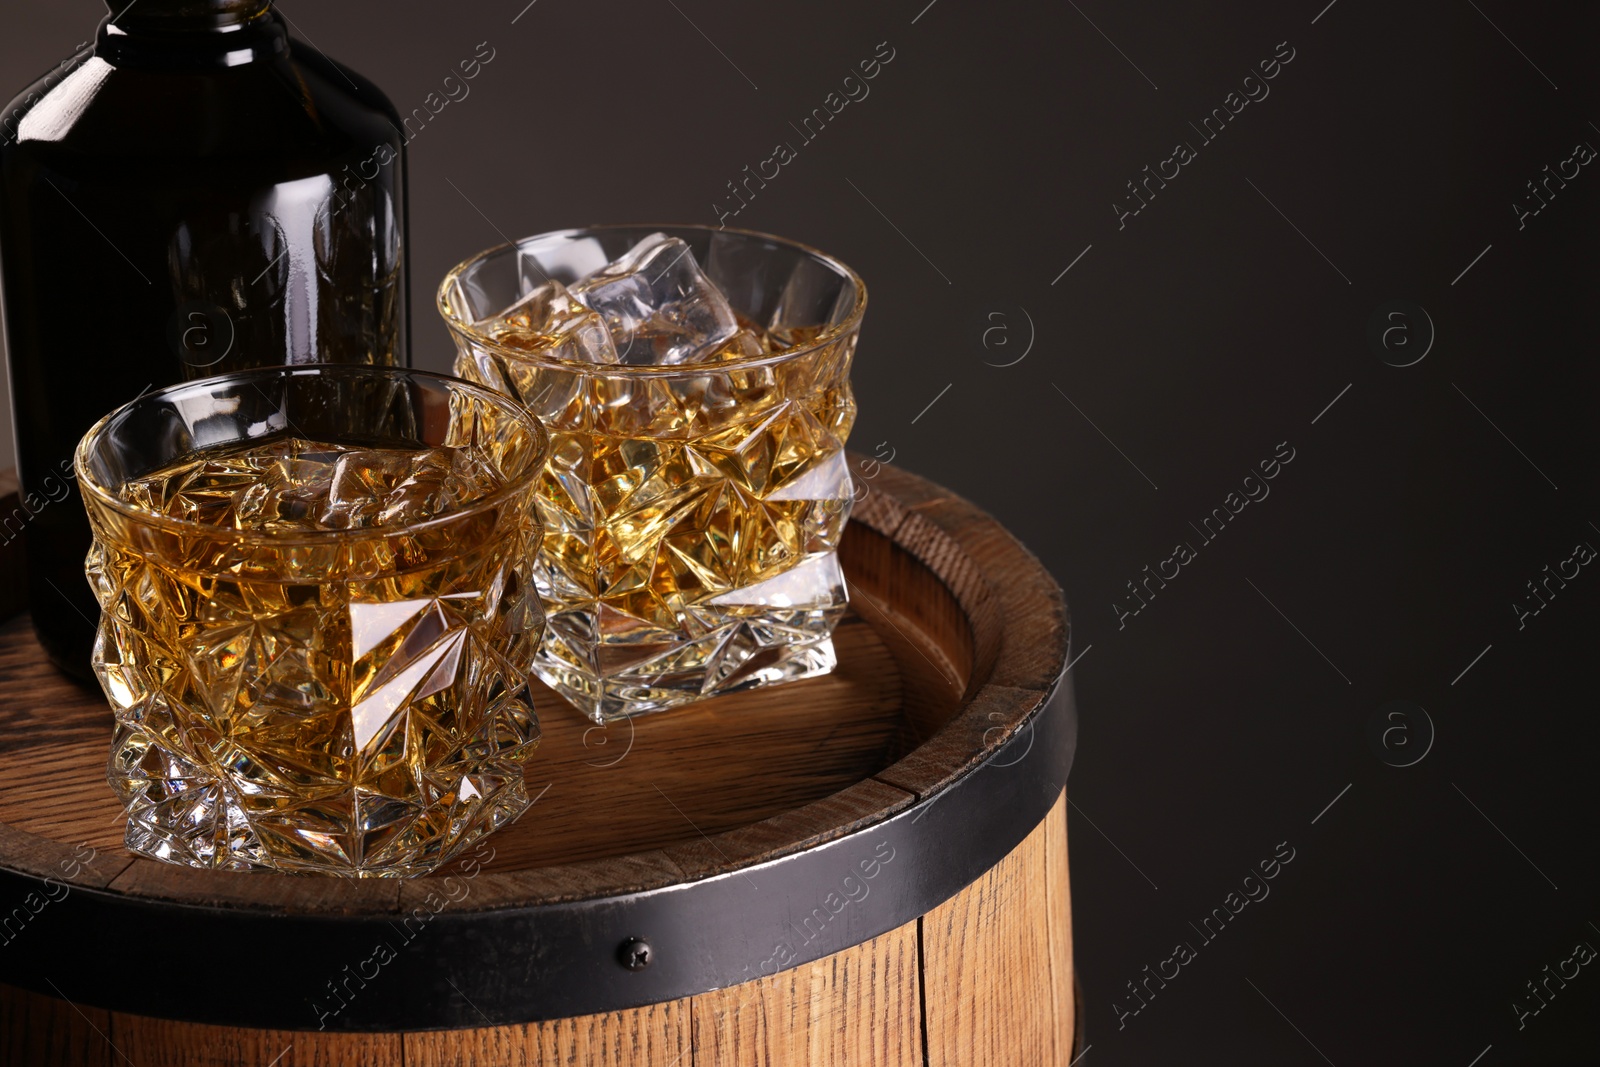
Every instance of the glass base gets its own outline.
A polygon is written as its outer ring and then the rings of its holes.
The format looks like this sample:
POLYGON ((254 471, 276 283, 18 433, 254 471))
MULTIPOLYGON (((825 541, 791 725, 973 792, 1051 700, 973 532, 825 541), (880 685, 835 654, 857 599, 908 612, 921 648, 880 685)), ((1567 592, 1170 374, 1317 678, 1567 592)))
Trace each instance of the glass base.
POLYGON ((472 843, 521 816, 530 806, 523 766, 541 739, 524 672, 458 629, 420 653, 378 697, 386 719, 359 748, 355 742, 371 717, 349 708, 296 706, 297 689, 273 683, 283 679, 312 690, 305 648, 286 641, 255 641, 216 684, 242 694, 216 713, 201 699, 192 676, 174 670, 164 687, 154 671, 133 665, 153 658, 128 653, 138 638, 127 625, 107 615, 95 653, 95 667, 117 719, 106 776, 126 812, 125 847, 132 853, 174 864, 220 870, 267 870, 361 878, 417 876, 444 865, 472 843), (243 680, 243 667, 269 660, 271 665, 243 680))
MULTIPOLYGON (((451 832, 435 838, 413 830, 395 856, 365 866, 350 860, 345 846, 325 839, 332 836, 321 832, 331 816, 325 809, 309 817, 302 811, 271 819, 249 814, 229 787, 218 780, 183 782, 183 788, 162 803, 136 802, 128 809, 124 845, 128 852, 180 866, 233 871, 271 870, 286 873, 331 875, 360 878, 417 876, 429 873, 459 855, 466 847, 519 818, 531 805, 519 766, 490 799, 486 797, 474 812, 445 812, 451 832), (290 839, 297 847, 287 850, 283 844, 290 839)), ((349 822, 358 822, 361 816, 339 811, 349 822)), ((159 759, 151 749, 146 756, 159 759)))
MULTIPOLYGON (((416 804, 362 790, 337 790, 335 795, 270 798, 250 795, 239 783, 209 774, 146 730, 122 721, 116 732, 107 779, 124 803, 127 820, 124 845, 129 852, 177 865, 220 870, 263 870, 358 877, 409 877, 425 874, 450 861, 466 847, 519 817, 531 804, 525 789, 521 755, 437 767, 436 776, 455 785, 431 804, 416 804)), ((534 721, 531 711, 518 700, 498 729, 502 734, 534 721)))
POLYGON ((663 651, 658 644, 598 647, 585 636, 593 631, 593 615, 575 612, 549 617, 543 646, 535 660, 535 675, 597 724, 672 708, 712 696, 826 675, 838 664, 831 635, 845 604, 825 608, 776 610, 730 618, 691 641, 674 643, 663 651), (601 669, 601 662, 609 660, 609 669, 601 669))

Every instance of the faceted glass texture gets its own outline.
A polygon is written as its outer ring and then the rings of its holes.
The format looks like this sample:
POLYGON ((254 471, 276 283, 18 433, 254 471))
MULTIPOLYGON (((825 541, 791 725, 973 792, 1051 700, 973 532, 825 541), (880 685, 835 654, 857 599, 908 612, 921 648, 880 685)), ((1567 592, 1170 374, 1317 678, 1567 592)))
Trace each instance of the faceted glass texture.
POLYGON ((101 421, 79 445, 76 468, 95 536, 86 571, 102 613, 92 662, 117 719, 107 777, 127 811, 126 847, 135 853, 189 866, 327 873, 360 877, 422 874, 528 809, 523 765, 540 738, 527 683, 544 622, 530 572, 541 534, 534 498, 548 443, 542 428, 522 408, 487 390, 436 375, 378 368, 316 366, 243 372, 150 393, 101 421))
POLYGON ((802 246, 762 234, 694 227, 600 227, 535 237, 481 254, 454 269, 440 288, 440 308, 458 344, 456 374, 508 394, 537 415, 551 435, 550 458, 537 496, 545 537, 534 576, 549 620, 535 666, 540 678, 596 722, 676 706, 710 695, 827 673, 836 663, 831 634, 849 602, 836 551, 852 506, 853 489, 844 449, 857 410, 848 379, 867 293, 859 278, 842 263, 802 246), (735 313, 738 330, 719 350, 692 362, 597 363, 556 346, 506 343, 484 324, 551 282, 571 288, 657 232, 682 240, 735 313))

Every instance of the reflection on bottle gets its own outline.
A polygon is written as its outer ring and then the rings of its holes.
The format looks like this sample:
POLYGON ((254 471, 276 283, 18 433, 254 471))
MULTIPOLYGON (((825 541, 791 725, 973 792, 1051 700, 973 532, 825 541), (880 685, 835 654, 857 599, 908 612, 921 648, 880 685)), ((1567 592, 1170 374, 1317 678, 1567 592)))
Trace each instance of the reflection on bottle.
POLYGON ((193 210, 177 224, 167 252, 174 299, 185 312, 177 350, 186 379, 257 366, 327 362, 392 364, 399 361, 402 249, 393 198, 385 188, 369 185, 341 197, 329 175, 277 184, 233 206, 218 201, 193 210))

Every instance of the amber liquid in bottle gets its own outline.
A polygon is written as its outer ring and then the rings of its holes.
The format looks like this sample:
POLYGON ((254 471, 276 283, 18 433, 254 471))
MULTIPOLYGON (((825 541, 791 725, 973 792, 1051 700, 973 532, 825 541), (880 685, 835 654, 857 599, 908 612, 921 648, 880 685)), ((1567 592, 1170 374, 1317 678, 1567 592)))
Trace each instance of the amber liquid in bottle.
POLYGON ((256 366, 321 362, 409 365, 404 137, 393 104, 370 82, 290 37, 268 0, 141 0, 103 22, 93 43, 16 97, 0 119, 0 272, 23 512, 0 517, 0 538, 25 537, 32 616, 42 643, 58 666, 86 680, 98 607, 83 574, 91 533, 70 474, 78 439, 103 415, 152 387, 256 366))

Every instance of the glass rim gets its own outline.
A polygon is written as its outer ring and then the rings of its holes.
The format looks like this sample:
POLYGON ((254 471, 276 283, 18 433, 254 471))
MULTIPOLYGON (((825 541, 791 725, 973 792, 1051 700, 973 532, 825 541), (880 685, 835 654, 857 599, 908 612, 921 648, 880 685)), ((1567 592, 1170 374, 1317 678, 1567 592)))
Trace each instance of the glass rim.
POLYGON ((808 355, 858 331, 868 300, 867 286, 859 274, 838 258, 801 242, 758 230, 702 224, 664 223, 609 223, 550 231, 494 245, 462 260, 448 271, 436 291, 436 307, 452 333, 519 363, 599 375, 646 378, 696 376, 775 365, 808 355), (447 292, 471 268, 497 254, 519 249, 525 244, 550 238, 574 238, 622 230, 660 231, 692 231, 734 234, 792 248, 811 256, 838 272, 856 291, 856 304, 845 320, 806 344, 778 352, 700 363, 676 364, 607 364, 537 355, 505 345, 454 314, 447 301, 447 292))
MULTIPOLYGON (((257 547, 307 546, 360 543, 398 537, 447 526, 496 508, 517 497, 535 490, 549 453, 549 434, 534 414, 503 394, 452 375, 410 368, 355 364, 314 363, 249 369, 174 384, 141 395, 100 418, 80 440, 74 455, 74 472, 80 492, 97 504, 145 526, 257 547), (254 379, 269 380, 297 377, 328 377, 332 376, 358 377, 419 378, 439 383, 488 401, 531 429, 537 448, 527 470, 515 480, 461 508, 415 522, 355 529, 281 532, 231 529, 157 513, 126 501, 93 477, 88 466, 90 452, 112 422, 140 405, 186 390, 254 379)), ((189 455, 202 455, 207 449, 199 449, 189 455)))

